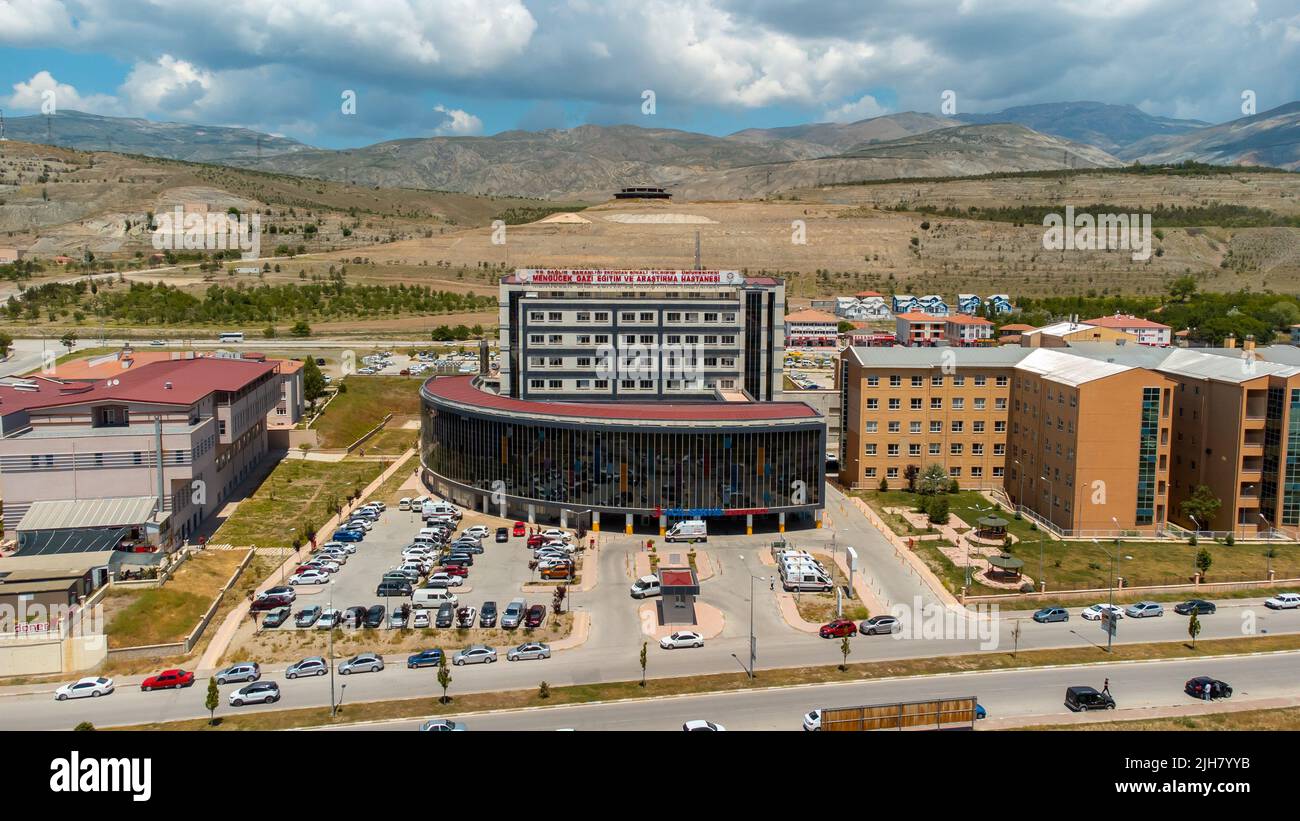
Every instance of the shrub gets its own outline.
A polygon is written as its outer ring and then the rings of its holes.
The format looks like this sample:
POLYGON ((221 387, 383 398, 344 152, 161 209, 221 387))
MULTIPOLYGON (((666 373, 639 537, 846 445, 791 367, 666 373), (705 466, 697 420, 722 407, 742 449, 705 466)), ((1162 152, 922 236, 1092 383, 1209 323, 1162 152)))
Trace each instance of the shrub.
POLYGON ((946 524, 949 519, 949 502, 946 496, 935 496, 929 498, 925 510, 931 523, 936 524, 946 524))
POLYGON ((878 488, 881 493, 887 492, 889 489, 889 484, 887 478, 881 478, 878 488))
POLYGON ((542 681, 539 685, 538 692, 539 698, 546 699, 550 697, 550 689, 549 685, 546 681, 542 681))

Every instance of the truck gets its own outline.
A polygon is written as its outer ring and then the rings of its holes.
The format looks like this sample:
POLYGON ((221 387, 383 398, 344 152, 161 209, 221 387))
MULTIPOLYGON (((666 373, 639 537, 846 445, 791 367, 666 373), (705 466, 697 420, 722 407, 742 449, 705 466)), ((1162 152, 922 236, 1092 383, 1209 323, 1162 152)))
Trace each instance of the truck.
POLYGON ((664 538, 668 542, 689 541, 687 542, 703 541, 707 542, 707 525, 703 520, 695 519, 680 521, 672 525, 667 531, 664 538))

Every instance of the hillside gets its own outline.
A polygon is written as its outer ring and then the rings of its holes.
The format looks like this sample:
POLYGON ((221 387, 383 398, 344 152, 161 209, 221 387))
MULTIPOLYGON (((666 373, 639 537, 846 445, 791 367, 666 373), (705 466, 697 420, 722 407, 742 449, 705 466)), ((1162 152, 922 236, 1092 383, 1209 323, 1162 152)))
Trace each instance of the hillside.
POLYGON ((1099 149, 1044 135, 1017 125, 989 125, 946 128, 883 142, 862 144, 843 154, 810 160, 763 164, 702 175, 679 187, 677 194, 687 200, 764 198, 791 189, 845 184, 866 180, 962 176, 1004 172, 1118 166, 1120 161, 1099 149))
POLYGON ((1300 169, 1300 102, 1293 102, 1258 114, 1176 136, 1152 137, 1129 146, 1116 156, 1151 164, 1180 162, 1187 160, 1218 164, 1270 166, 1295 171, 1300 169))
POLYGON ((1120 157, 1119 151, 1138 141, 1157 136, 1170 136, 1188 133, 1209 125, 1201 121, 1174 119, 1149 115, 1132 105, 1114 105, 1089 101, 1080 101, 1018 106, 987 114, 959 114, 956 119, 972 124, 1015 123, 1042 133, 1093 146, 1120 157))
POLYGON ((830 149, 829 153, 838 153, 866 143, 887 141, 935 130, 962 125, 958 120, 915 112, 903 112, 898 114, 885 115, 849 123, 818 123, 763 129, 747 129, 733 133, 727 138, 751 142, 760 142, 776 140, 794 140, 830 149))

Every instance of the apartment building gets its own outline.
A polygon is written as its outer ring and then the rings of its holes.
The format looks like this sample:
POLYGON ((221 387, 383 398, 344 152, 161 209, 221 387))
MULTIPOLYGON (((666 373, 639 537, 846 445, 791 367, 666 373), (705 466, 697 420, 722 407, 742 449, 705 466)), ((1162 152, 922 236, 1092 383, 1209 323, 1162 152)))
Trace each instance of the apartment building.
POLYGON ((281 379, 276 363, 209 357, 154 362, 133 367, 111 377, 79 380, 39 376, 0 385, 0 488, 4 501, 5 529, 14 529, 35 502, 153 496, 157 501, 155 515, 169 543, 187 538, 210 512, 219 508, 267 453, 267 416, 281 399, 281 379))
POLYGON ((789 347, 832 347, 837 344, 839 317, 822 311, 809 309, 791 313, 785 317, 785 344, 789 347))
POLYGON ((1172 330, 1170 326, 1131 315, 1117 313, 1111 316, 1099 317, 1094 319, 1084 320, 1084 324, 1098 327, 1115 329, 1132 335, 1138 339, 1139 344, 1157 346, 1168 346, 1171 342, 1172 330))
POLYGON ((521 269, 500 281, 500 316, 502 359, 500 381, 502 394, 513 398, 561 401, 690 399, 711 400, 721 391, 743 391, 759 402, 780 399, 784 343, 785 298, 782 280, 750 277, 734 271, 537 270, 521 269))
POLYGON ((1015 365, 1007 446, 1007 471, 1003 487, 1009 498, 1072 535, 1109 534, 1117 529, 1152 533, 1164 526, 1169 510, 1169 481, 1174 379, 1158 372, 1133 365, 1077 356, 1063 350, 1035 349, 1015 365))
POLYGON ((1030 328, 1019 333, 1019 344, 1025 347, 1065 348, 1079 342, 1101 342, 1110 343, 1127 342, 1139 344, 1136 336, 1123 330, 1069 321, 1064 321, 1038 328, 1030 328))
POLYGON ((987 488, 1001 487, 1004 474, 1011 385, 1015 365, 1030 352, 1015 347, 965 348, 917 348, 899 347, 850 347, 841 352, 841 481, 853 487, 877 487, 883 478, 894 489, 904 485, 909 464, 920 470, 933 463, 943 464, 949 476, 964 487, 987 488))
POLYGON ((917 311, 909 311, 895 315, 896 335, 899 344, 905 346, 933 346, 945 341, 947 337, 947 317, 933 315, 917 311))
POLYGON ((981 317, 960 313, 948 317, 945 324, 945 337, 950 345, 967 347, 980 345, 991 344, 993 336, 993 323, 981 317))

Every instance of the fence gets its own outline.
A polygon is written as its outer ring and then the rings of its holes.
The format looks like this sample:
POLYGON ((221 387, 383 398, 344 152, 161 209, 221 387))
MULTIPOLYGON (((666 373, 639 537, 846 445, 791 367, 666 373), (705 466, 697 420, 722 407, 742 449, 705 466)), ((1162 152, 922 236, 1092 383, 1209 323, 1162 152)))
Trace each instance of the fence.
MULTIPOLYGON (((1300 579, 1276 579, 1271 581, 1265 580, 1137 586, 1115 587, 1116 591, 1124 594, 1141 596, 1168 593, 1181 593, 1207 596, 1218 593, 1246 590, 1264 590, 1273 588, 1300 585, 1300 579)), ((966 605, 981 603, 1013 603, 1029 609, 1036 605, 1068 601, 1090 601, 1104 599, 1110 592, 1110 588, 1102 588, 1067 590, 1028 594, 1011 593, 1005 594, 969 595, 962 598, 962 603, 966 605)))

